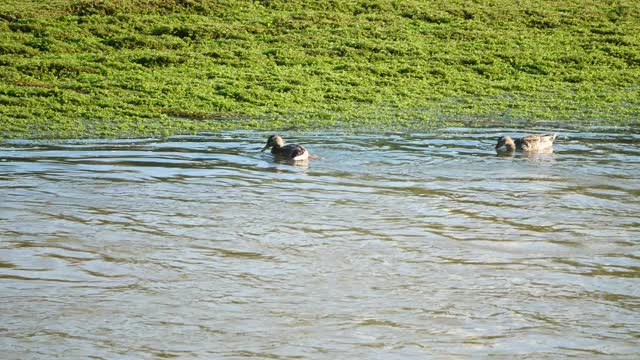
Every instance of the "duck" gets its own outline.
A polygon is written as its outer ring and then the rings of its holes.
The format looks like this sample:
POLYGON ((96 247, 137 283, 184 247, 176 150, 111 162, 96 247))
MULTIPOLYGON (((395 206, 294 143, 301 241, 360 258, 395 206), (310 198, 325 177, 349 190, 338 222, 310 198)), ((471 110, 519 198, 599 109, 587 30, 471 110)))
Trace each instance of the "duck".
POLYGON ((271 153, 276 156, 282 158, 289 160, 298 161, 304 161, 309 159, 309 153, 306 148, 298 144, 289 144, 285 145, 282 137, 278 135, 271 135, 268 139, 266 144, 261 151, 263 152, 269 148, 271 148, 271 153))
POLYGON ((508 136, 503 136, 499 138, 495 148, 497 150, 504 146, 507 152, 512 152, 516 150, 527 152, 547 152, 552 151, 552 146, 557 136, 557 132, 552 134, 537 134, 527 135, 521 138, 516 138, 515 140, 508 136))

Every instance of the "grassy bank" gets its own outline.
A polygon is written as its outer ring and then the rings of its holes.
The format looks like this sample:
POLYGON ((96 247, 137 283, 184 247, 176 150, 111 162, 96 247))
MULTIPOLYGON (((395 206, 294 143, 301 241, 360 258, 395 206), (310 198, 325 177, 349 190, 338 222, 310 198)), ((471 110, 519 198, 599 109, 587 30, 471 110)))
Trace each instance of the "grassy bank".
POLYGON ((326 127, 353 127, 388 128, 437 125, 464 122, 480 125, 495 121, 548 121, 581 124, 626 125, 639 123, 640 117, 640 4, 637 0, 459 1, 332 1, 266 0, 262 1, 130 0, 50 0, 45 5, 35 0, 3 0, 0 7, 0 137, 117 137, 160 135, 229 129, 314 129, 326 127))

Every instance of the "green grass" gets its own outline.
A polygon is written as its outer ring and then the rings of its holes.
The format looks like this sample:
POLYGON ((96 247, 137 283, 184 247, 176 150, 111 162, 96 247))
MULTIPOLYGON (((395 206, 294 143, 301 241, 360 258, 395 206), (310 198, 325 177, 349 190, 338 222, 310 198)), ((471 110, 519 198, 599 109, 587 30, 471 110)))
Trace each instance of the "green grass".
POLYGON ((0 138, 68 138, 158 136, 230 129, 258 129, 262 130, 344 128, 392 129, 462 124, 481 126, 496 123, 549 122, 580 125, 638 125, 640 116, 640 4, 637 0, 458 1, 326 1, 266 0, 262 1, 130 0, 53 0, 46 3, 34 0, 3 0, 0 11, 0 138))

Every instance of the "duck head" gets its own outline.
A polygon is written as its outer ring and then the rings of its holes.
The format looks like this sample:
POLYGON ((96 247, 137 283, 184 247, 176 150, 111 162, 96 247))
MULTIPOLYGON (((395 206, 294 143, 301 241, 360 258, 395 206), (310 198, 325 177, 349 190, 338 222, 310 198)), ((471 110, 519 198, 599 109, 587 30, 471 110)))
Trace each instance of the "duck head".
POLYGON ((261 151, 263 152, 264 151, 269 148, 274 147, 278 148, 283 146, 284 144, 284 140, 278 135, 271 135, 268 139, 267 143, 261 151))
POLYGON ((505 146, 507 150, 508 151, 512 151, 516 148, 514 140, 510 137, 508 136, 501 136, 503 137, 499 137, 495 148, 497 150, 503 146, 505 146))

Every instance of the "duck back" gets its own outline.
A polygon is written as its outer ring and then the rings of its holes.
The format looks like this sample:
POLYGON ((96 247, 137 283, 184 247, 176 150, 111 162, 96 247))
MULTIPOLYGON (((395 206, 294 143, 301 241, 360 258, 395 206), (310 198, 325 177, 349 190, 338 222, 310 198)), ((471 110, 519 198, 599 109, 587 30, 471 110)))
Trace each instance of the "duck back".
POLYGON ((297 160, 302 160, 308 158, 308 153, 306 149, 302 146, 297 144, 289 144, 279 148, 272 148, 271 152, 275 155, 282 156, 290 159, 297 160))

